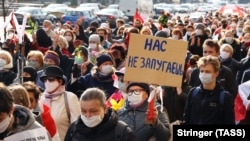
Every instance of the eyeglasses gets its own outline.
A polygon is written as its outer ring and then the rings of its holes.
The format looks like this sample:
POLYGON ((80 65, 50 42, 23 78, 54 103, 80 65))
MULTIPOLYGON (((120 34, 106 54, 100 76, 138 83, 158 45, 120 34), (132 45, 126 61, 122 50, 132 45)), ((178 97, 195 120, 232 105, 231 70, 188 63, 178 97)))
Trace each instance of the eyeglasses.
POLYGON ((128 91, 127 95, 130 96, 133 94, 138 95, 143 91, 146 91, 143 89, 137 89, 133 90, 128 90, 128 91))
POLYGON ((47 77, 43 79, 43 82, 46 82, 48 80, 50 82, 52 82, 56 80, 56 77, 47 77))

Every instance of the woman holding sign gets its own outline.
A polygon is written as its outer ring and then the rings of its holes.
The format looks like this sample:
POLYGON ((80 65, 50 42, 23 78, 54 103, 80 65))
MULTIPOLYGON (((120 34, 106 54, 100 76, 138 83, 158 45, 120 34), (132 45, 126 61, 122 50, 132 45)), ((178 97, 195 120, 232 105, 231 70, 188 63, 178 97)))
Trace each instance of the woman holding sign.
POLYGON ((158 141, 167 141, 170 137, 169 122, 168 117, 166 113, 160 111, 160 105, 156 102, 152 110, 149 110, 150 108, 149 104, 147 100, 149 97, 150 92, 150 88, 148 84, 144 83, 132 82, 128 84, 127 89, 127 94, 128 96, 125 107, 118 111, 118 118, 128 124, 130 128, 132 128, 136 135, 136 140, 139 141, 147 141, 154 138, 158 141), (148 117, 149 117, 150 113, 151 115, 150 121, 148 117), (147 117, 146 121, 142 119, 146 119, 144 117, 147 117))

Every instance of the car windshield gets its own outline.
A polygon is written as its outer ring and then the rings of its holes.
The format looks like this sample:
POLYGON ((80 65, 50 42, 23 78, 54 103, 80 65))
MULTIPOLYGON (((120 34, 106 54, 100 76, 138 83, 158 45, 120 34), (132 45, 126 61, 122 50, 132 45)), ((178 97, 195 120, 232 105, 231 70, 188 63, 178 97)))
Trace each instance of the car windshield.
POLYGON ((29 13, 34 9, 24 8, 20 8, 15 12, 22 12, 29 13))
POLYGON ((102 13, 111 14, 118 13, 113 9, 105 9, 103 10, 102 10, 98 13, 102 13))

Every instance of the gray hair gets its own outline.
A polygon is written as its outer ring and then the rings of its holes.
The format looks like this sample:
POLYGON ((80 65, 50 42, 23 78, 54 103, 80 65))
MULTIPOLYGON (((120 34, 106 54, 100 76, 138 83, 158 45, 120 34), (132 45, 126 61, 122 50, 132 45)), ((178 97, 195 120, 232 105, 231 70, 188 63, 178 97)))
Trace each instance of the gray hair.
POLYGON ((101 105, 104 106, 106 103, 106 96, 104 91, 98 88, 88 88, 88 89, 84 91, 80 98, 80 101, 86 101, 95 100, 99 100, 101 105))

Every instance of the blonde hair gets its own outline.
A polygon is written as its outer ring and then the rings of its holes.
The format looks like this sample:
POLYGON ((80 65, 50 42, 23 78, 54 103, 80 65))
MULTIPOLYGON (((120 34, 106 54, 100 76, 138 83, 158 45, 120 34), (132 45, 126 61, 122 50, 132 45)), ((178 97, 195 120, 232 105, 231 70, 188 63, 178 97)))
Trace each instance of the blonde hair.
POLYGON ((69 45, 66 39, 67 38, 63 38, 65 37, 61 35, 59 37, 59 42, 62 42, 63 46, 64 47, 59 46, 61 49, 66 48, 68 48, 69 45))
POLYGON ((220 46, 220 51, 221 51, 225 48, 227 47, 230 51, 231 55, 235 52, 234 51, 231 45, 229 44, 222 44, 221 48, 220 46))
POLYGON ((3 68, 9 69, 13 68, 13 59, 11 55, 8 51, 2 50, 0 50, 0 56, 2 56, 6 58, 6 64, 3 68))
POLYGON ((199 68, 207 65, 210 64, 213 66, 215 72, 218 72, 220 68, 220 62, 218 58, 219 57, 215 57, 213 56, 210 55, 202 57, 198 60, 197 64, 199 68))
POLYGON ((150 35, 153 35, 152 30, 147 26, 143 26, 143 28, 141 30, 140 34, 143 35, 144 35, 143 32, 145 31, 149 32, 150 35))
POLYGON ((42 66, 43 64, 43 60, 44 56, 42 52, 38 50, 31 50, 27 55, 27 60, 31 57, 36 57, 38 59, 38 63, 42 66))
POLYGON ((22 85, 18 84, 15 84, 7 87, 14 99, 14 103, 17 104, 22 105, 28 108, 30 107, 29 93, 28 92, 22 85))

